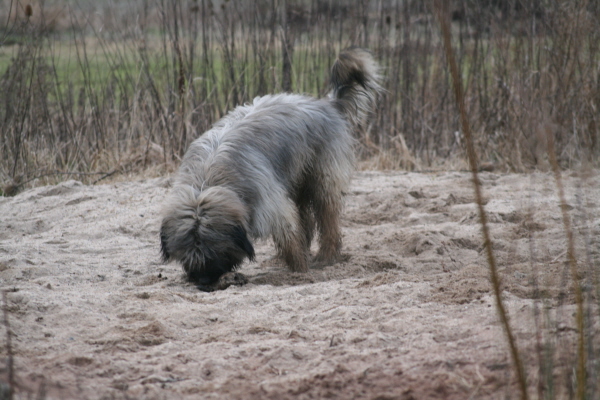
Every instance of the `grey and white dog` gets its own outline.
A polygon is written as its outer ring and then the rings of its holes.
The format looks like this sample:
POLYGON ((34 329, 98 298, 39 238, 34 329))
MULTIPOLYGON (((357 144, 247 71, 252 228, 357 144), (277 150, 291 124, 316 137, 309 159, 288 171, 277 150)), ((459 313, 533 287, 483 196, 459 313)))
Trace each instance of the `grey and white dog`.
POLYGON ((308 272, 311 240, 316 229, 320 247, 315 261, 322 263, 333 263, 339 257, 341 248, 340 217, 343 193, 349 183, 354 166, 354 132, 365 123, 381 90, 379 67, 369 52, 363 49, 351 48, 341 52, 331 70, 331 93, 323 100, 296 94, 278 94, 255 98, 253 103, 237 107, 191 144, 184 157, 165 208, 160 233, 162 255, 165 262, 173 259, 180 262, 191 281, 204 285, 213 283, 223 274, 234 270, 247 258, 253 261, 255 254, 251 239, 272 236, 280 255, 292 271, 308 272))

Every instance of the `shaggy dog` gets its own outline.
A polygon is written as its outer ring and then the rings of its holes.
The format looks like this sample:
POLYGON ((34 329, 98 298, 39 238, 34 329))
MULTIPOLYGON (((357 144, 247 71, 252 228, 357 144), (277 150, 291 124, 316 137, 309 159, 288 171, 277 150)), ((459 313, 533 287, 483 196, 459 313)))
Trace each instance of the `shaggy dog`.
POLYGON ((354 162, 354 132, 364 124, 375 103, 380 87, 379 67, 367 50, 352 48, 341 52, 331 70, 331 92, 327 98, 319 99, 296 94, 278 94, 255 98, 253 103, 237 107, 191 144, 184 157, 165 208, 160 233, 162 255, 165 262, 175 259, 181 263, 189 279, 201 285, 210 285, 226 273, 233 271, 247 258, 253 261, 255 254, 251 239, 272 236, 280 255, 292 271, 308 272, 311 240, 316 229, 320 246, 315 262, 332 264, 339 257, 341 248, 340 217, 343 193, 350 181, 354 162))

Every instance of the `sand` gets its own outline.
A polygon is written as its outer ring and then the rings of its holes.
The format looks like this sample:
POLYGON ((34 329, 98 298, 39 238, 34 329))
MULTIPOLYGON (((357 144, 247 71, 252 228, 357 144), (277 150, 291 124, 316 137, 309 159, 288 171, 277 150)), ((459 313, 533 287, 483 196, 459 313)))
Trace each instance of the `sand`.
MULTIPOLYGON (((257 260, 240 268, 251 283, 211 293, 201 292, 185 281, 180 265, 159 262, 159 212, 170 185, 169 177, 87 186, 75 181, 31 189, 10 198, 0 198, 0 288, 8 293, 6 308, 11 331, 17 398, 80 399, 420 399, 517 398, 516 378, 496 311, 470 177, 466 172, 413 173, 397 172, 357 172, 347 197, 343 219, 344 261, 306 274, 289 273, 276 258, 271 240, 255 242, 257 260)), ((536 342, 540 336, 560 342, 555 372, 568 371, 575 329, 572 284, 566 263, 566 241, 553 176, 542 172, 525 175, 482 173, 481 177, 505 302, 528 372, 532 394, 536 390, 539 363, 536 342), (552 323, 536 327, 535 311, 544 306, 552 323)), ((580 267, 586 269, 586 256, 598 265, 600 258, 600 175, 594 170, 584 175, 570 171, 563 174, 580 267)), ((0 323, 0 379, 6 389, 8 357, 6 327, 0 323)), ((556 390, 566 391, 567 382, 556 390)))

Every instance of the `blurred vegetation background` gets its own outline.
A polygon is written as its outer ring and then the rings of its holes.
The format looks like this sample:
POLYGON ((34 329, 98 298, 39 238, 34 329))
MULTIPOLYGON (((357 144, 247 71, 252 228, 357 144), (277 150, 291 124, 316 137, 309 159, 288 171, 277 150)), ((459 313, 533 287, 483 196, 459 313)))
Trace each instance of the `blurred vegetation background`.
MULTIPOLYGON (((465 168, 464 140, 446 62, 439 26, 430 1, 404 0, 214 0, 116 0, 44 1, 0 0, 0 185, 4 194, 12 194, 25 187, 73 177, 91 184, 116 173, 153 169, 160 174, 174 169, 189 143, 235 106, 264 94, 287 91, 326 96, 330 66, 341 49, 355 45, 371 49, 384 68, 386 90, 372 124, 357 136, 362 168, 423 169, 465 168)), ((600 2, 544 0, 452 0, 445 15, 451 21, 453 45, 462 76, 465 98, 480 161, 489 169, 519 172, 550 169, 547 154, 548 139, 554 142, 560 167, 598 166, 600 151, 600 2)))

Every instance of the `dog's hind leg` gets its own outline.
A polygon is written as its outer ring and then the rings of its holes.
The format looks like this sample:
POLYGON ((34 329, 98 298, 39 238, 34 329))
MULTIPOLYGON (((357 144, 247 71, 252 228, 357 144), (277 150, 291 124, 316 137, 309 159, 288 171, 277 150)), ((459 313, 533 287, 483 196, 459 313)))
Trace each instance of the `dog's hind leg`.
POLYGON ((316 262, 329 264, 334 262, 339 258, 341 250, 342 243, 340 227, 340 215, 342 207, 342 200, 341 193, 336 193, 330 189, 323 187, 314 195, 313 205, 319 236, 319 250, 315 259, 316 262))
POLYGON ((307 252, 310 252, 310 248, 312 241, 314 237, 315 227, 315 220, 313 215, 313 211, 311 201, 311 197, 307 190, 303 190, 299 196, 297 196, 296 203, 298 206, 300 225, 305 238, 305 242, 304 242, 307 252))

